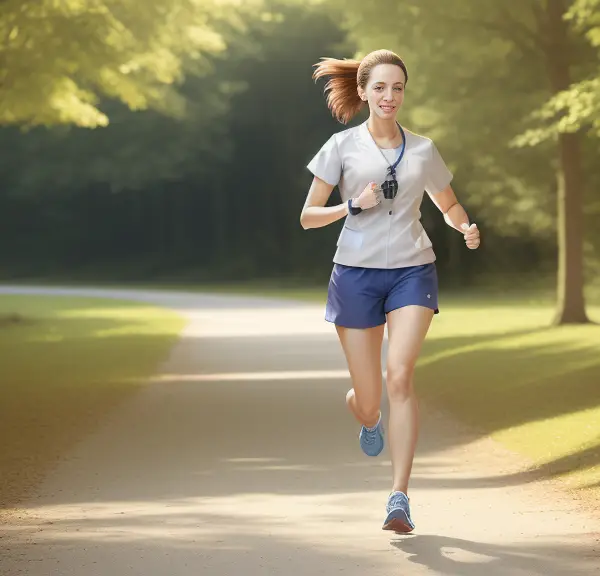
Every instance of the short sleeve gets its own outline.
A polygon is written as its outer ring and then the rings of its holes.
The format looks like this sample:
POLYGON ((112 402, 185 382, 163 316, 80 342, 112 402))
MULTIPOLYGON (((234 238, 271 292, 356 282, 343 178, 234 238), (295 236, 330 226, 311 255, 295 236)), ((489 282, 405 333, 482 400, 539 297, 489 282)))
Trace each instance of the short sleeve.
POLYGON ((334 134, 322 147, 309 163, 307 167, 314 175, 332 186, 336 186, 341 178, 342 168, 342 164, 335 136, 334 134))
POLYGON ((428 193, 433 194, 439 193, 447 187, 450 183, 452 181, 453 175, 447 167, 436 146, 432 141, 431 143, 429 160, 426 166, 426 182, 425 189, 428 193))

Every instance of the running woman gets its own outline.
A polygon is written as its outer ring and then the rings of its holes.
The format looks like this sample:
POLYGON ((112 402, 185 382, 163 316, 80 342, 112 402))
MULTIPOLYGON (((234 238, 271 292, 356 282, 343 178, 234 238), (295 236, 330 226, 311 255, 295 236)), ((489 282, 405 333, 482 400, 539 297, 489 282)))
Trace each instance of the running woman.
POLYGON ((386 385, 390 411, 387 432, 392 464, 392 489, 387 502, 383 529, 406 533, 414 530, 409 504, 408 487, 418 436, 418 405, 413 382, 414 368, 433 317, 438 311, 438 281, 432 244, 420 222, 420 208, 425 191, 442 213, 447 224, 463 234, 468 249, 476 249, 480 243, 479 229, 469 219, 451 187, 452 175, 432 140, 402 127, 396 118, 403 102, 408 76, 407 69, 401 58, 391 51, 379 50, 366 55, 361 61, 324 58, 315 66, 314 79, 329 78, 325 88, 327 104, 336 119, 345 125, 368 104, 369 116, 365 122, 332 135, 308 164, 313 178, 300 218, 303 229, 318 228, 345 218, 333 260, 334 264, 329 284, 325 320, 334 323, 348 365, 352 386, 346 396, 347 406, 360 424, 359 442, 364 454, 375 457, 385 448, 381 409, 382 379, 381 352, 386 321, 388 332, 388 345, 386 385), (335 206, 325 206, 335 186, 339 189, 343 203, 335 206))

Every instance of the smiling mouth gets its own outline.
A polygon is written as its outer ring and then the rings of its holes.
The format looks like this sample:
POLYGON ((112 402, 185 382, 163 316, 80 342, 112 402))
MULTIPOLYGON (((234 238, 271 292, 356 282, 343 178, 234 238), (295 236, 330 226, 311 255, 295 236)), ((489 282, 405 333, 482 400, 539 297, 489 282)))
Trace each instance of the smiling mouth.
POLYGON ((385 111, 388 112, 390 112, 396 109, 396 107, 394 106, 380 105, 380 108, 385 111))

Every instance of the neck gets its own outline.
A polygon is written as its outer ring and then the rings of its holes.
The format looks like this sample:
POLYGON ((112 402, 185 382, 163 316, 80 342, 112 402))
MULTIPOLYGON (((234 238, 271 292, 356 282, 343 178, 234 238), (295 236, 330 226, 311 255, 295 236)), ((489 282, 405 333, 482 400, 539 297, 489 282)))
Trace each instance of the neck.
POLYGON ((396 119, 382 119, 372 114, 367 121, 367 126, 373 137, 378 138, 394 139, 399 133, 399 129, 396 122, 396 119))

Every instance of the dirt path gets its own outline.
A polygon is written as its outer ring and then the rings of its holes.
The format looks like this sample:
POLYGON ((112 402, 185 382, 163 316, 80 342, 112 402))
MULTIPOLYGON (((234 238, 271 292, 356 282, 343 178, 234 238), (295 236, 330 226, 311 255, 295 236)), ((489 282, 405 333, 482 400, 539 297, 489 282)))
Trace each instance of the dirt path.
MULTIPOLYGON (((355 425, 342 402, 349 383, 346 368, 333 328, 322 320, 322 308, 315 306, 239 297, 110 291, 112 297, 129 297, 177 308, 190 319, 184 335, 155 380, 131 400, 112 413, 102 427, 81 442, 47 479, 24 512, 2 527, 0 570, 2 576, 28 575, 121 576, 304 576, 344 574, 355 576, 426 575, 495 576, 600 574, 600 522, 574 511, 569 500, 547 487, 508 481, 521 463, 489 439, 474 441, 455 424, 439 414, 425 411, 411 491, 416 533, 403 537, 380 530, 391 475, 387 454, 369 460, 359 451, 355 425)), ((66 294, 108 296, 107 290, 75 291, 66 294)))

